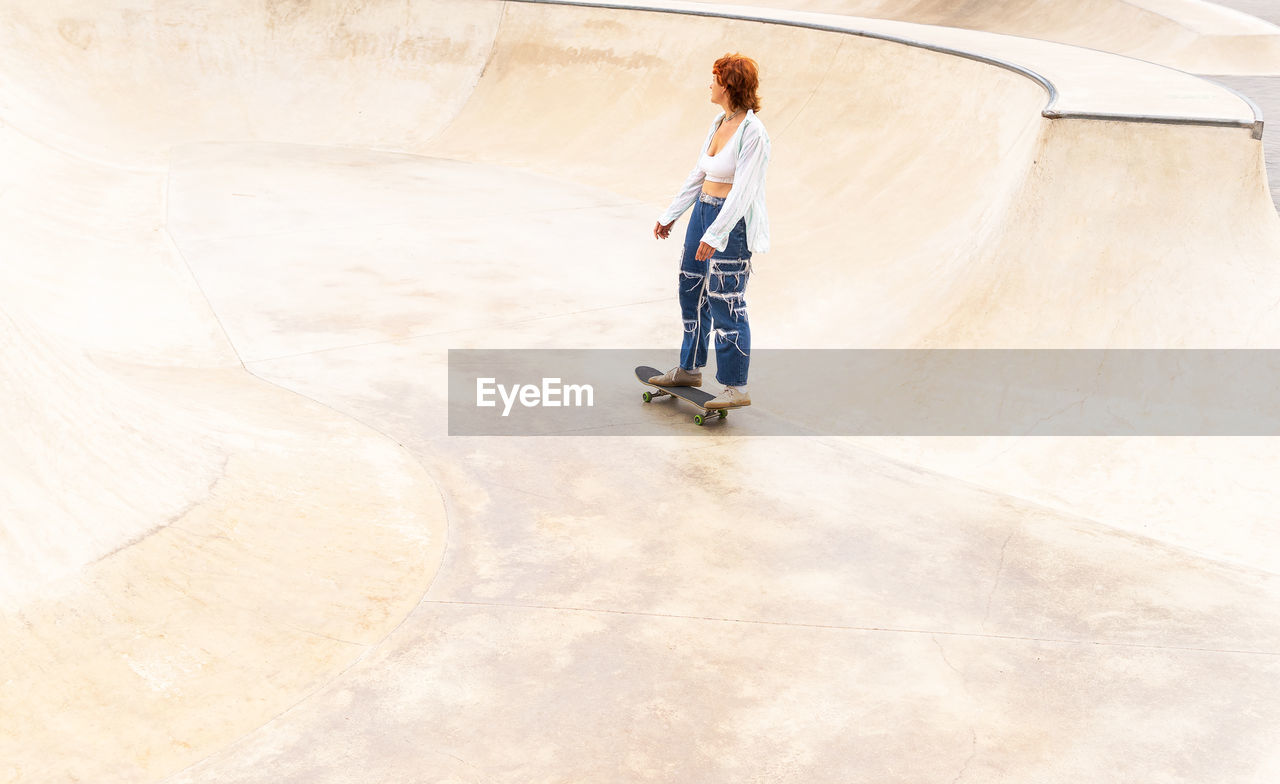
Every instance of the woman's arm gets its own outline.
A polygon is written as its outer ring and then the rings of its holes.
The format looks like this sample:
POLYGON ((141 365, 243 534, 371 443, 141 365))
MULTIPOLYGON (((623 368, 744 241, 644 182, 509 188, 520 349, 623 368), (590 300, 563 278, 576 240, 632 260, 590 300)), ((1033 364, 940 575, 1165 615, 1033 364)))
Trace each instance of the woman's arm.
POLYGON ((681 216, 696 199, 705 179, 705 173, 699 166, 695 165, 667 210, 659 218, 659 223, 665 226, 673 222, 681 216))
POLYGON ((698 165, 703 154, 707 150, 717 128, 716 121, 712 122, 711 128, 703 144, 699 149, 698 158, 693 169, 688 176, 668 208, 659 218, 658 222, 664 226, 669 225, 681 216, 696 199, 705 179, 705 173, 698 165))
POLYGON ((760 125, 753 123, 742 129, 743 139, 737 158, 733 185, 717 216, 700 240, 715 250, 723 251, 727 245, 728 238, 733 228, 744 215, 759 192, 764 188, 770 154, 770 142, 760 125))

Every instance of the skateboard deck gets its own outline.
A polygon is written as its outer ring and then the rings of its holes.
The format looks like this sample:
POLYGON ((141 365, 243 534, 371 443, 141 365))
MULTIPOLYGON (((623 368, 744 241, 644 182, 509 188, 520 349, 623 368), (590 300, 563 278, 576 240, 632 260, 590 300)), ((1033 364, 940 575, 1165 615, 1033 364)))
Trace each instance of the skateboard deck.
POLYGON ((709 419, 714 418, 725 419, 728 415, 728 411, 742 406, 734 406, 727 409, 706 409, 706 403, 715 398, 715 395, 696 387, 686 386, 675 386, 667 387, 650 384, 647 380, 664 372, 648 366, 637 366, 635 370, 636 377, 643 384, 657 391, 645 391, 641 397, 647 403, 654 399, 669 396, 684 400, 703 410, 694 416, 694 423, 701 426, 709 419))

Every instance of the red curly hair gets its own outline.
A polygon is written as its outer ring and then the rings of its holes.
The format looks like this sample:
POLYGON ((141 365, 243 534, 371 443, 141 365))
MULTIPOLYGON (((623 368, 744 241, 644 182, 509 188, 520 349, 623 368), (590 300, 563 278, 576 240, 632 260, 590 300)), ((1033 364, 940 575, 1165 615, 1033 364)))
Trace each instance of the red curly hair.
POLYGON ((749 109, 756 113, 760 113, 761 103, 757 93, 759 82, 757 62, 752 59, 736 53, 729 53, 714 62, 713 75, 727 92, 733 106, 749 109))

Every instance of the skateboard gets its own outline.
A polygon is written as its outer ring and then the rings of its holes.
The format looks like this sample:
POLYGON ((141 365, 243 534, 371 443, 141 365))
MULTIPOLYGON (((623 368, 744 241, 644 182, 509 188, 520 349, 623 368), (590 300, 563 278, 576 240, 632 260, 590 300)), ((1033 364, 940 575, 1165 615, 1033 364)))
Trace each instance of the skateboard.
POLYGON ((635 370, 636 378, 657 392, 645 391, 641 398, 647 403, 654 399, 669 396, 684 400, 702 409, 702 413, 694 415, 694 423, 701 426, 710 418, 726 419, 728 411, 742 406, 734 406, 729 409, 707 409, 705 404, 717 396, 696 387, 684 386, 663 387, 648 383, 648 379, 664 372, 648 366, 637 366, 635 370))

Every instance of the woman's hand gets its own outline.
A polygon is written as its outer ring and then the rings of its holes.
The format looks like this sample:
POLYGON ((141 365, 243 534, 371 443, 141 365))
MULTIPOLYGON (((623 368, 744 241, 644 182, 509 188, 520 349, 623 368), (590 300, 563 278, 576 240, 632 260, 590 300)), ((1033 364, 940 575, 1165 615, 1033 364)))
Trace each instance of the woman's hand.
MULTIPOLYGON (((698 247, 695 258, 700 261, 709 259, 714 253, 716 249, 712 246, 702 241, 698 247)), ((659 222, 656 223, 653 231, 655 239, 668 239, 674 221, 664 226, 659 222)))

